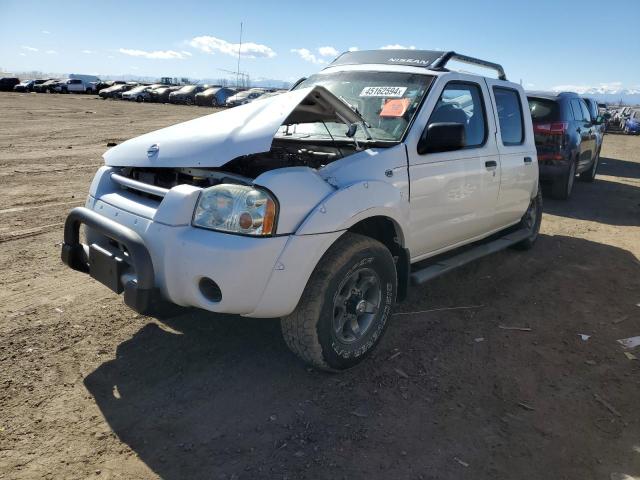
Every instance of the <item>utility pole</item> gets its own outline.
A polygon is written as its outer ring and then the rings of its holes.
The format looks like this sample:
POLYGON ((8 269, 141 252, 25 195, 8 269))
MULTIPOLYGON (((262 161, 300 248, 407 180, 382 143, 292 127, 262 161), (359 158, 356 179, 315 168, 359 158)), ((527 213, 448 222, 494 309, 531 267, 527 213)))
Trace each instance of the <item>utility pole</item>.
POLYGON ((237 72, 236 77, 236 87, 239 88, 240 68, 241 48, 242 44, 243 22, 242 21, 240 24, 240 36, 238 52, 237 72))

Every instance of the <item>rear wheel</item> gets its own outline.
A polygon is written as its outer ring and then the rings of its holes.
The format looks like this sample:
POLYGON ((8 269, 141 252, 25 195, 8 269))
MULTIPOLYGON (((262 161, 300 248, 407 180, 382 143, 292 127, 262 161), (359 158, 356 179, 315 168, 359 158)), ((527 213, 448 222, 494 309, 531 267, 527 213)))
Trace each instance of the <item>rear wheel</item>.
POLYGON ((600 151, 598 151, 594 159, 591 167, 586 171, 581 173, 579 177, 581 181, 586 182, 594 182, 597 172, 598 165, 599 163, 600 151))
POLYGON ((536 196, 532 199, 528 208, 521 220, 518 228, 529 230, 530 234, 526 239, 514 245, 514 248, 525 250, 532 248, 538 237, 541 223, 543 206, 542 191, 539 184, 536 196))
POLYGON ((193 103, 194 103, 192 98, 191 97, 187 97, 185 101, 186 104, 189 105, 193 105, 193 103))
POLYGON ((143 102, 143 97, 141 96, 137 96, 136 98, 136 102, 139 103, 143 102))
POLYGON ((576 161, 572 160, 567 172, 555 180, 552 186, 552 197, 556 199, 566 200, 570 197, 573 187, 575 179, 576 173, 576 161))
POLYGON ((380 242, 359 234, 345 233, 325 254, 316 267, 294 312, 280 320, 285 342, 291 350, 307 363, 324 370, 343 370, 356 365, 370 353, 380 340, 386 328, 397 295, 397 276, 394 261, 388 249, 380 242))
POLYGON ((217 100, 215 97, 212 99, 211 106, 214 107, 218 107, 219 105, 217 100))

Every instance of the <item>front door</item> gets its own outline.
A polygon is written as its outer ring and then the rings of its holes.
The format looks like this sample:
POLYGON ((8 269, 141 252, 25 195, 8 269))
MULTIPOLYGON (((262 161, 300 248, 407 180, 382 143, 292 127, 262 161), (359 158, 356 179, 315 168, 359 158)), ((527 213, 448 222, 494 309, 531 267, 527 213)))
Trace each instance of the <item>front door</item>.
POLYGON ((439 99, 431 108, 428 104, 423 107, 429 111, 425 127, 415 126, 421 130, 434 123, 462 123, 465 127, 467 148, 451 152, 418 154, 415 143, 408 143, 409 171, 411 185, 410 194, 410 228, 409 243, 412 259, 416 260, 432 255, 481 236, 491 229, 500 181, 500 160, 495 144, 495 124, 489 105, 486 84, 467 80, 465 75, 459 75, 460 80, 451 80, 444 85, 435 84, 436 92, 431 96, 439 99))

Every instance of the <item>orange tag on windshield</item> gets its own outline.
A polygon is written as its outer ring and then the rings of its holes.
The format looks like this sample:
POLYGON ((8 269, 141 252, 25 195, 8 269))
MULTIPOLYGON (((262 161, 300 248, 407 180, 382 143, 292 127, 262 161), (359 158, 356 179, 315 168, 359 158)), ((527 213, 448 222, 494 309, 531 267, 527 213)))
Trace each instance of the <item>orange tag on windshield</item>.
POLYGON ((402 98, 400 99, 391 99, 386 102, 383 107, 379 115, 381 117, 402 117, 406 112, 410 104, 410 99, 406 98, 402 98))

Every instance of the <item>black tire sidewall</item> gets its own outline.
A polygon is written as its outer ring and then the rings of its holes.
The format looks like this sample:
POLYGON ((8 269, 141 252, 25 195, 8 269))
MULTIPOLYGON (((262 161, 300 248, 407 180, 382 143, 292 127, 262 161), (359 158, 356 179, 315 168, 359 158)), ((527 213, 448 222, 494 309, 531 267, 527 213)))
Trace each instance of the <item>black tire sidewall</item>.
POLYGON ((380 340, 389 322, 397 294, 397 276, 393 259, 387 249, 382 246, 378 248, 366 248, 354 254, 329 280, 324 296, 317 325, 317 331, 319 342, 322 347, 324 360, 332 368, 340 370, 352 367, 364 359, 374 348, 380 340), (378 274, 381 284, 381 304, 380 309, 369 330, 361 340, 350 344, 341 343, 336 337, 333 328, 333 313, 334 297, 341 282, 353 271, 363 267, 371 268, 378 274))

